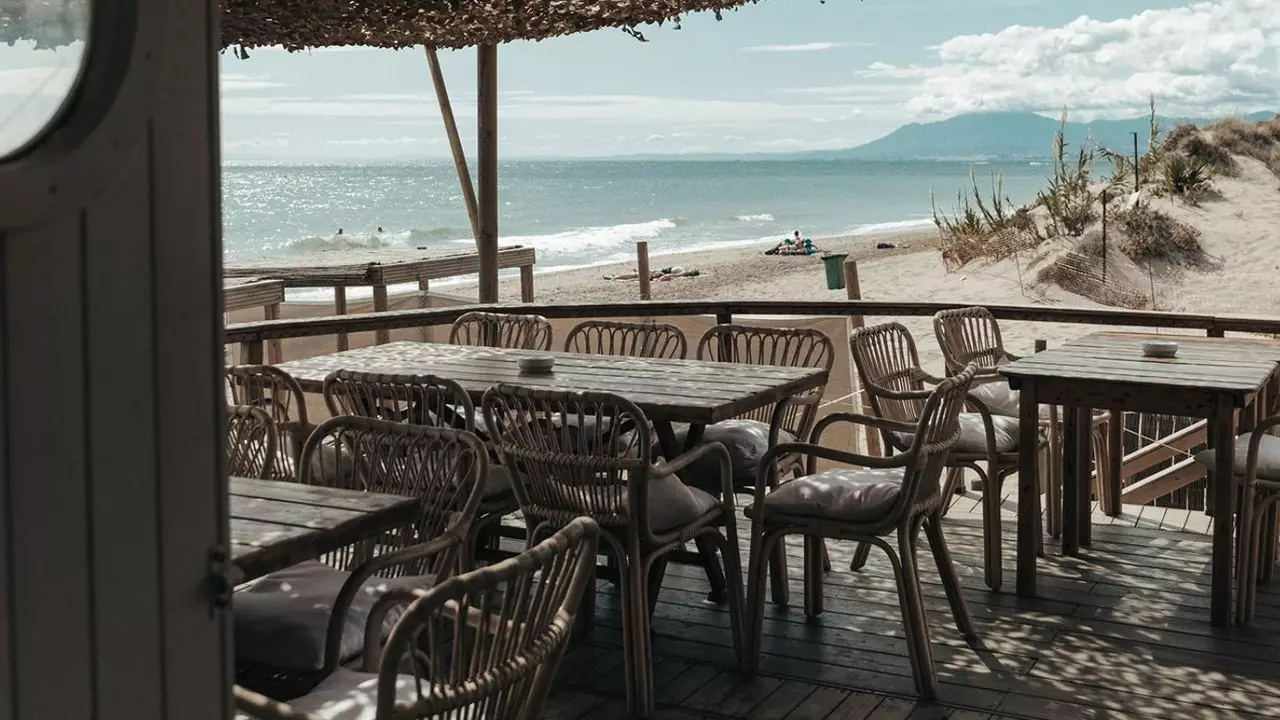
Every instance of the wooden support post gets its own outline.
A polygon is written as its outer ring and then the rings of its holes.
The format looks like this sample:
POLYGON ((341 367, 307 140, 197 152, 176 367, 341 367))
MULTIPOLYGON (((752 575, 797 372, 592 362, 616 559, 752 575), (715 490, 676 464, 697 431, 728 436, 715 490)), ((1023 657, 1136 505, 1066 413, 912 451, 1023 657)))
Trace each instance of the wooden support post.
MULTIPOLYGON (((275 339, 268 342, 267 355, 269 364, 278 364, 282 362, 282 349, 280 340, 275 339)), ((264 307, 264 319, 269 320, 275 320, 280 318, 280 303, 272 303, 264 307)))
MULTIPOLYGON (((429 279, 425 276, 418 277, 418 305, 419 309, 429 309, 431 305, 429 295, 429 279)), ((420 329, 420 337, 421 341, 426 342, 430 341, 430 327, 424 324, 420 329)))
POLYGON ((473 237, 479 239, 480 234, 476 194, 472 181, 443 75, 435 48, 424 47, 429 65, 433 83, 462 192, 472 229, 473 237))
MULTIPOLYGON (((373 302, 374 312, 380 313, 388 311, 388 294, 386 285, 375 285, 372 287, 373 295, 373 302)), ((389 330, 385 328, 381 328, 375 331, 375 342, 379 345, 388 343, 390 339, 389 334, 389 330)))
POLYGON ((534 278, 533 269, 533 265, 524 265, 520 267, 520 277, 521 299, 523 303, 531 303, 535 301, 534 278))
POLYGON ((257 340, 249 342, 240 343, 240 364, 245 365, 259 365, 263 363, 263 351, 264 345, 261 340, 257 340))
POLYGON ((637 269, 640 297, 643 301, 651 299, 650 275, 649 265, 648 246, 647 241, 638 241, 636 245, 637 255, 637 269))
POLYGON ((497 48, 494 44, 477 47, 478 59, 478 230, 477 245, 479 256, 479 302, 484 303, 495 303, 499 300, 497 258, 498 236, 498 132, 497 122, 498 98, 498 81, 497 48))
MULTIPOLYGON (((336 315, 347 315, 347 298, 345 286, 334 286, 334 302, 336 315)), ((339 351, 344 351, 349 349, 349 335, 345 332, 340 332, 337 336, 337 347, 339 351)))
MULTIPOLYGON (((862 391, 856 369, 850 362, 851 390, 854 395, 854 411, 870 416, 875 415, 868 396, 862 391)), ((846 293, 849 300, 861 300, 857 260, 845 260, 843 267, 846 293)), ((879 433, 873 429, 864 428, 866 454, 873 457, 882 455, 883 450, 879 433)), ((863 327, 865 322, 864 317, 859 314, 849 315, 848 327, 851 334, 854 329, 863 327)))
POLYGON ((1107 447, 1106 459, 1108 466, 1105 470, 1098 468, 1099 477, 1102 481, 1099 485, 1106 484, 1107 492, 1100 494, 1107 504, 1103 509, 1104 513, 1115 518, 1122 513, 1123 476, 1122 478, 1124 417, 1123 412, 1119 410, 1111 410, 1109 414, 1106 443, 1107 447))

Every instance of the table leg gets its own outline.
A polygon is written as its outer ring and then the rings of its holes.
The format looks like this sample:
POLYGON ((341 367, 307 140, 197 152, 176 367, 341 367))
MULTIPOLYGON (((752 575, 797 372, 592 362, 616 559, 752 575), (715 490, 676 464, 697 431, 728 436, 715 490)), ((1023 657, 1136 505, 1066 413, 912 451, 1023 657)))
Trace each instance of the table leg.
MULTIPOLYGON (((706 573, 710 588, 709 601, 717 603, 724 602, 727 598, 727 585, 723 570, 717 557, 714 543, 708 538, 700 537, 694 540, 699 557, 706 573)), ((664 456, 668 460, 673 459, 696 446, 701 440, 705 429, 704 425, 690 425, 687 432, 685 443, 681 445, 670 422, 665 420, 653 420, 652 423, 664 456)))
MULTIPOLYGON (((1034 380, 1023 379, 1020 389, 1019 442, 1019 491, 1017 535, 1016 593, 1021 596, 1036 596, 1036 566, 1041 531, 1040 514, 1040 487, 1038 467, 1039 439, 1038 393, 1034 380)), ((994 486, 992 482, 986 490, 990 492, 994 486)))
POLYGON ((1091 546, 1091 528, 1092 496, 1091 469, 1093 456, 1092 449, 1093 432, 1092 427, 1092 408, 1077 408, 1078 433, 1079 443, 1076 449, 1075 464, 1079 476, 1076 484, 1079 522, 1078 541, 1081 548, 1091 546))
POLYGON ((1077 556, 1080 548, 1081 510, 1081 485, 1088 487, 1087 474, 1082 478, 1080 458, 1083 445, 1087 444, 1088 432, 1081 424, 1081 413, 1079 408, 1067 407, 1065 411, 1063 465, 1063 516, 1062 553, 1069 556, 1077 556))
MULTIPOLYGON (((1112 410, 1109 415, 1107 434, 1107 459, 1109 467, 1106 467, 1104 480, 1108 485, 1109 490, 1106 494, 1109 506, 1103 509, 1105 513, 1113 517, 1120 515, 1122 511, 1121 494, 1122 490, 1123 444, 1123 412, 1116 410, 1112 410)), ((1099 476, 1103 479, 1104 468, 1098 468, 1099 476)))
POLYGON ((1213 430, 1215 461, 1211 483, 1215 517, 1213 532, 1211 602, 1211 623, 1217 626, 1228 626, 1231 621, 1231 607, 1234 503, 1233 462, 1234 449, 1233 406, 1230 397, 1220 396, 1216 399, 1210 425, 1213 430))

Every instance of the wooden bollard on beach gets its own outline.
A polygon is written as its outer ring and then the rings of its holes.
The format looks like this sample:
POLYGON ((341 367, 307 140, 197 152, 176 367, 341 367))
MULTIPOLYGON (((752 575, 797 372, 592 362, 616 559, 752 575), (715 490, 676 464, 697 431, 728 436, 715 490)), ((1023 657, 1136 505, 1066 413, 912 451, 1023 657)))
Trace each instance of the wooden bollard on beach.
POLYGON ((638 241, 636 245, 637 251, 637 269, 640 297, 643 301, 651 299, 650 278, 648 247, 647 241, 638 241))
MULTIPOLYGON (((848 259, 843 263, 843 271, 846 293, 849 300, 861 300, 859 275, 856 260, 848 259)), ((856 370, 850 361, 851 390, 854 398, 855 407, 860 412, 867 415, 874 415, 869 400, 861 390, 856 370), (861 403, 857 401, 861 396, 861 403)), ((865 428, 867 454, 871 456, 878 456, 882 453, 880 436, 876 430, 865 428)), ((849 319, 849 331, 864 326, 864 317, 859 314, 850 314, 849 319)))

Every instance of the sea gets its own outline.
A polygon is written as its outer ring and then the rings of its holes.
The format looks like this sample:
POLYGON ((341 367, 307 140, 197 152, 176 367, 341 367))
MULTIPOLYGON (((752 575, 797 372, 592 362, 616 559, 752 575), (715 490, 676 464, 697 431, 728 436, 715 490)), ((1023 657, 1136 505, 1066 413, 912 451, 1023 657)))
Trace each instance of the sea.
MULTIPOLYGON (((884 162, 824 160, 603 160, 571 161, 531 160, 503 162, 499 167, 500 244, 536 247, 540 272, 626 261, 635 257, 635 241, 647 240, 651 255, 739 247, 767 248, 798 230, 820 248, 823 237, 917 230, 932 227, 931 193, 943 210, 953 210, 960 190, 970 187, 970 171, 976 174, 979 188, 989 197, 993 173, 1003 178, 1003 194, 1015 203, 1030 202, 1053 169, 1037 162, 884 162)), ((225 257, 228 261, 270 259, 302 263, 326 252, 386 248, 468 252, 474 245, 456 173, 450 161, 430 162, 326 165, 226 165, 223 172, 225 257)))

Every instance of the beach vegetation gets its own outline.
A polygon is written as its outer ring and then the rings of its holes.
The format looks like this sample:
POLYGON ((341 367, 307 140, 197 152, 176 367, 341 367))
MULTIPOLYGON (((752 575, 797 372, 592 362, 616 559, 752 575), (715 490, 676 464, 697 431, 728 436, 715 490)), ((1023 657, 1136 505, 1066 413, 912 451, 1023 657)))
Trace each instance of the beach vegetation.
MULTIPOLYGON (((1147 150, 1138 160, 1138 170, 1141 178, 1152 178, 1157 176, 1167 143, 1167 138, 1162 138, 1162 131, 1156 111, 1154 96, 1150 96, 1149 104, 1147 150)), ((1111 193, 1124 192, 1133 186, 1134 162, 1132 152, 1127 150, 1121 150, 1102 147, 1097 152, 1112 164, 1112 173, 1108 181, 1111 193)))
POLYGON ((1047 215, 1045 234, 1050 238, 1063 236, 1080 237, 1097 217, 1094 194, 1090 187, 1093 166, 1098 153, 1097 147, 1091 139, 1086 139, 1074 152, 1070 152, 1065 137, 1068 115, 1064 108, 1061 118, 1060 126, 1054 137, 1053 173, 1047 189, 1039 192, 1035 206, 1044 208, 1047 215))
POLYGON ((1004 174, 991 171, 989 191, 985 192, 980 188, 976 173, 971 166, 969 187, 960 189, 957 193, 956 203, 951 214, 941 210, 931 192, 933 220, 940 233, 939 248, 945 262, 957 268, 979 258, 994 260, 1003 259, 1017 250, 1021 244, 1010 239, 1036 227, 1026 207, 1015 207, 1004 191, 1004 174))
POLYGON ((1170 132, 1164 143, 1165 148, 1171 153, 1176 153, 1203 163, 1212 174, 1232 177, 1239 176, 1239 166, 1231 152, 1222 146, 1209 140, 1199 128, 1192 124, 1181 124, 1174 127, 1170 132))
POLYGON ((1161 190, 1168 194, 1180 197, 1192 204, 1196 204, 1216 194, 1211 181, 1212 174, 1209 165, 1202 159, 1179 153, 1169 153, 1164 156, 1161 163, 1161 190))
POLYGON ((1199 229, 1178 220, 1148 203, 1141 203, 1115 212, 1115 226, 1120 230, 1117 246, 1124 254, 1136 261, 1163 261, 1178 264, 1200 265, 1205 261, 1205 253, 1201 244, 1201 233, 1199 229))
POLYGON ((1208 125, 1205 130, 1211 137, 1214 144, 1231 154, 1255 159, 1263 162, 1274 175, 1280 177, 1280 127, 1275 118, 1257 123, 1252 123, 1239 118, 1227 118, 1208 125))

